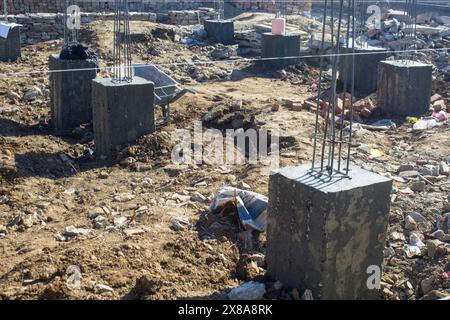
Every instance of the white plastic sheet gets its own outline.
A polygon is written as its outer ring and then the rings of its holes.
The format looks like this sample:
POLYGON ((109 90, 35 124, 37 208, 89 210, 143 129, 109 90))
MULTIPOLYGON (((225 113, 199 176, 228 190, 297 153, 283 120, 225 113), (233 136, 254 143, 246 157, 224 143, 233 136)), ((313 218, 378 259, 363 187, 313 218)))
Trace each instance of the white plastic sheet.
POLYGON ((13 23, 7 23, 9 24, 4 23, 0 23, 0 37, 6 39, 8 36, 10 29, 17 26, 21 26, 21 25, 13 23))
POLYGON ((242 224, 245 228, 251 228, 261 232, 265 230, 267 221, 267 212, 268 198, 260 194, 253 192, 232 187, 224 187, 218 191, 217 195, 212 203, 210 207, 212 211, 214 211, 222 207, 226 204, 231 202, 236 206, 239 217, 242 224))

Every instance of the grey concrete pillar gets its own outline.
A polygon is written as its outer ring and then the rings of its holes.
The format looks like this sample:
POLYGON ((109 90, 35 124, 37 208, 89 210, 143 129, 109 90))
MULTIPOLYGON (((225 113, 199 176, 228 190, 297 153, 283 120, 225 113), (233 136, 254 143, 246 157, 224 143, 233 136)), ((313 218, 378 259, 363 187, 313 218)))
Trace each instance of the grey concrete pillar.
POLYGON ((383 61, 379 63, 379 87, 377 93, 377 106, 390 115, 407 116, 419 116, 423 115, 429 111, 431 94, 432 78, 432 65, 411 61, 406 62, 399 60, 383 61))
POLYGON ((262 39, 262 44, 261 42, 262 50, 261 58, 282 58, 280 59, 271 59, 263 62, 278 68, 282 68, 290 65, 295 64, 299 61, 300 51, 300 45, 301 35, 293 33, 282 35, 274 35, 270 33, 264 33, 262 39), (283 59, 289 57, 293 57, 295 58, 283 59))
POLYGON ((1 37, 0 38, 0 61, 14 61, 21 57, 21 51, 20 30, 20 26, 16 25, 11 27, 8 34, 6 39, 1 37))
POLYGON ((93 118, 95 147, 97 156, 104 156, 108 157, 115 151, 116 147, 120 147, 133 142, 141 136, 155 131, 154 108, 154 83, 139 77, 134 77, 132 82, 128 83, 124 82, 116 83, 109 79, 96 79, 92 81, 92 96, 93 118))
POLYGON ((208 38, 215 42, 224 44, 225 45, 231 45, 235 44, 234 31, 234 22, 230 20, 206 20, 204 23, 204 27, 208 38))
POLYGON ((327 299, 360 299, 375 298, 378 291, 367 288, 368 268, 373 265, 381 268, 389 215, 392 180, 352 166, 349 179, 338 176, 330 180, 309 171, 310 164, 296 167, 285 167, 270 177, 269 194, 267 249, 266 259, 268 266, 267 272, 270 278, 279 280, 292 287, 311 290, 316 298, 327 299))
POLYGON ((97 75, 96 64, 93 60, 64 60, 60 59, 59 55, 51 55, 49 58, 50 80, 50 96, 52 121, 56 134, 66 134, 71 132, 71 130, 83 123, 87 123, 92 121, 91 91, 92 85, 92 81, 97 75))
MULTIPOLYGON (((355 92, 361 94, 366 95, 375 92, 378 87, 378 66, 379 62, 387 58, 387 49, 370 46, 366 48, 355 48, 355 57, 354 78, 355 92)), ((347 92, 350 92, 351 87, 352 55, 352 48, 345 48, 340 51, 344 55, 340 57, 339 72, 339 82, 342 88, 346 82, 347 92)))

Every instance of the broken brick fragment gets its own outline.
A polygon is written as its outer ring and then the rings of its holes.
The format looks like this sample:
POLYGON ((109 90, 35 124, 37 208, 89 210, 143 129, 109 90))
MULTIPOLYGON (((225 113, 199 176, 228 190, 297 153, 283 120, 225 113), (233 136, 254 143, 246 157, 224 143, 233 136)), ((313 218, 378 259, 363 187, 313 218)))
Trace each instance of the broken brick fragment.
POLYGON ((302 111, 303 105, 303 104, 298 102, 294 102, 292 105, 292 111, 302 111))
POLYGON ((433 103, 433 107, 434 111, 438 112, 442 110, 446 110, 446 106, 445 101, 441 99, 441 100, 436 101, 433 103))
POLYGON ((360 113, 361 116, 367 118, 369 118, 371 116, 372 112, 373 111, 369 110, 370 109, 366 107, 362 109, 360 113))
POLYGON ((308 110, 315 110, 317 107, 317 102, 306 100, 305 100, 303 104, 303 109, 308 110))

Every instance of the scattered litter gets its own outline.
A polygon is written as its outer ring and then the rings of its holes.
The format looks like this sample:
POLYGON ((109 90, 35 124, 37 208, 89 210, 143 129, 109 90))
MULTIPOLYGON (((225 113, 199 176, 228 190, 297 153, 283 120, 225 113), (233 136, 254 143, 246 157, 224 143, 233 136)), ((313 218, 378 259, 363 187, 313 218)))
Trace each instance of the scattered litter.
POLYGON ((418 122, 419 120, 419 118, 415 117, 406 117, 406 121, 409 123, 414 124, 418 122))
MULTIPOLYGON (((353 123, 352 130, 353 131, 363 130, 378 131, 391 130, 396 128, 396 124, 390 120, 381 120, 369 125, 368 124, 358 123, 353 123)), ((350 130, 350 126, 348 126, 344 128, 345 132, 350 130)))
POLYGON ((437 126, 438 124, 436 120, 437 119, 420 119, 420 120, 413 124, 413 130, 426 130, 431 129, 437 126))
POLYGON ((310 90, 314 92, 318 90, 318 85, 315 83, 314 83, 310 85, 310 90))
POLYGON ((127 226, 128 224, 128 218, 126 217, 119 217, 114 219, 114 225, 118 228, 123 228, 127 226))
POLYGON ((423 255, 421 250, 419 247, 412 245, 405 245, 404 249, 405 253, 408 258, 419 257, 423 255))
POLYGON ((448 120, 448 116, 447 112, 443 111, 438 111, 440 112, 433 112, 432 117, 432 118, 436 119, 440 121, 444 121, 448 120))
POLYGON ((249 227, 261 232, 265 230, 267 219, 267 212, 268 198, 260 194, 253 192, 232 187, 224 187, 218 191, 217 195, 212 203, 210 207, 211 211, 215 211, 228 203, 232 203, 236 206, 240 220, 244 227, 249 227))
POLYGON ((382 119, 384 120, 379 120, 367 126, 375 129, 382 130, 386 130, 395 129, 396 127, 396 125, 392 120, 388 119, 382 119))
POLYGON ((370 152, 370 157, 373 158, 378 158, 384 155, 383 154, 383 153, 381 149, 371 149, 370 152))

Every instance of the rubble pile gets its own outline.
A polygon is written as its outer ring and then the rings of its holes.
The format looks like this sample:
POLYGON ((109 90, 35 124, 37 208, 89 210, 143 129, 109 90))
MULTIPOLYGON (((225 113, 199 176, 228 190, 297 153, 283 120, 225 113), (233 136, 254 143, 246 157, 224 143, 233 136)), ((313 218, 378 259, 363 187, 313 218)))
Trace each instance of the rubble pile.
MULTIPOLYGON (((340 118, 343 111, 345 121, 350 119, 351 103, 353 100, 353 120, 362 123, 372 115, 376 108, 370 96, 362 99, 352 98, 350 93, 340 93, 336 98, 336 102, 335 117, 340 118)), ((294 111, 306 110, 315 112, 317 108, 317 97, 311 97, 307 99, 298 101, 286 99, 285 98, 284 105, 294 111)), ((324 94, 320 100, 319 108, 320 114, 323 118, 326 118, 330 108, 330 97, 324 94)))
POLYGON ((163 23, 164 22, 175 25, 193 25, 202 24, 206 20, 214 20, 218 18, 218 13, 214 9, 208 8, 200 8, 197 10, 192 10, 182 11, 176 10, 168 11, 167 18, 165 16, 160 19, 163 23))
MULTIPOLYGON (((408 49, 437 49, 448 48, 450 44, 450 17, 446 16, 440 16, 432 14, 422 14, 417 16, 417 25, 409 25, 401 11, 388 10, 381 24, 381 29, 372 29, 368 31, 369 38, 367 43, 372 46, 378 46, 388 48, 394 51, 402 50, 406 47, 408 49), (413 40, 405 38, 405 34, 413 31, 417 30, 417 39, 413 40)), ((447 62, 449 57, 448 50, 438 51, 433 53, 433 60, 437 62, 447 62)), ((425 54, 418 54, 424 58, 425 54)))
POLYGON ((231 73, 233 70, 233 65, 228 63, 218 64, 205 63, 194 60, 182 65, 172 66, 169 68, 171 76, 182 83, 188 83, 193 81, 198 82, 203 82, 217 80, 223 80, 229 78, 231 73))
MULTIPOLYGON (((15 0, 13 1, 8 1, 8 11, 13 14, 45 12, 54 13, 64 11, 64 2, 59 0, 15 0)), ((201 1, 182 1, 154 1, 128 0, 130 11, 147 11, 180 10, 193 10, 203 6, 205 2, 201 1)), ((79 1, 77 4, 83 12, 110 12, 114 11, 114 2, 109 0, 103 1, 94 1, 79 1)), ((2 10, 3 1, 0 5, 0 12, 2 10)))
MULTIPOLYGON (((237 8, 246 11, 259 11, 275 13, 281 11, 281 4, 274 1, 259 1, 251 0, 249 1, 231 0, 230 3, 237 8)), ((299 14, 305 12, 310 12, 312 7, 312 0, 287 0, 283 8, 286 12, 286 14, 299 14)))
MULTIPOLYGON (((44 41, 52 40, 61 38, 64 34, 64 28, 63 21, 64 17, 62 13, 38 13, 34 14, 30 14, 8 15, 9 21, 22 25, 21 30, 21 40, 22 44, 35 44, 44 41)), ((115 14, 111 13, 95 13, 83 12, 81 15, 81 23, 84 24, 99 20, 113 20, 115 14)), ((157 21, 154 13, 144 13, 130 12, 130 20, 149 21, 157 21)))
POLYGON ((235 31, 235 39, 238 44, 239 48, 239 54, 245 56, 261 56, 261 49, 262 33, 255 30, 244 30, 242 31, 235 31))

